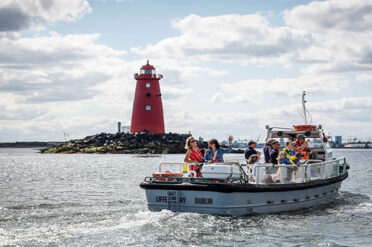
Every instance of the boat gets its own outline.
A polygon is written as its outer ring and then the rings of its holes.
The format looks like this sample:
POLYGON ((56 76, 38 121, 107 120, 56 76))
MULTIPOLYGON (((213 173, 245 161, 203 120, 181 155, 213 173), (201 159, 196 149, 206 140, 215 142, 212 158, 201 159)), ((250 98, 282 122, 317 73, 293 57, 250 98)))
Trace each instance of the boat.
POLYGON ((372 142, 368 141, 362 141, 358 140, 360 141, 347 142, 349 143, 344 144, 344 148, 360 148, 358 149, 365 148, 372 148, 372 142))
POLYGON ((160 163, 159 171, 145 178, 140 187, 144 189, 146 194, 148 209, 152 211, 169 210, 177 212, 189 212, 207 214, 238 216, 272 213, 297 210, 330 203, 334 200, 341 186, 342 181, 348 177, 348 166, 345 157, 336 158, 332 157, 332 151, 324 134, 322 126, 309 125, 306 120, 305 91, 302 96, 305 118, 305 125, 296 125, 290 128, 266 126, 267 132, 267 138, 287 138, 294 141, 298 134, 303 134, 311 143, 310 147, 311 152, 306 159, 302 158, 299 165, 247 164, 246 160, 228 160, 224 163, 218 164, 201 164, 201 169, 197 172, 192 169, 192 164, 182 163, 160 163), (276 180, 268 181, 267 176, 277 176, 276 180))

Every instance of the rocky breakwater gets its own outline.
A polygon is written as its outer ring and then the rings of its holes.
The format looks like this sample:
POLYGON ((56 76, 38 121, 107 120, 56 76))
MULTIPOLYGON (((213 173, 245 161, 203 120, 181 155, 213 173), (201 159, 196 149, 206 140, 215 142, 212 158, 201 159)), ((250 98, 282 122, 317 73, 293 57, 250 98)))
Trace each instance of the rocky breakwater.
MULTIPOLYGON (((137 154, 168 154, 185 153, 186 151, 184 147, 186 139, 191 135, 187 134, 179 134, 171 133, 163 134, 137 133, 133 134, 129 133, 122 133, 112 134, 103 133, 86 137, 84 139, 72 140, 63 144, 41 150, 41 153, 114 153, 137 154)), ((200 148, 206 148, 207 144, 206 142, 198 143, 200 148)))

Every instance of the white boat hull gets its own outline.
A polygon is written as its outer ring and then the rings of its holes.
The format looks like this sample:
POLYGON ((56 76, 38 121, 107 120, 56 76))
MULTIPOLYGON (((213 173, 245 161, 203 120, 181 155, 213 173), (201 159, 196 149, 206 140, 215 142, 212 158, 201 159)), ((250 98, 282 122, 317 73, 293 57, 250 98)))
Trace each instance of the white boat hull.
POLYGON ((206 214, 228 215, 239 216, 254 214, 259 214, 272 213, 297 210, 316 206, 329 203, 333 201, 339 190, 343 179, 322 186, 318 186, 306 189, 303 188, 284 191, 252 192, 228 192, 193 190, 189 188, 183 189, 145 189, 149 210, 156 211, 165 209, 180 212, 192 212, 206 214))

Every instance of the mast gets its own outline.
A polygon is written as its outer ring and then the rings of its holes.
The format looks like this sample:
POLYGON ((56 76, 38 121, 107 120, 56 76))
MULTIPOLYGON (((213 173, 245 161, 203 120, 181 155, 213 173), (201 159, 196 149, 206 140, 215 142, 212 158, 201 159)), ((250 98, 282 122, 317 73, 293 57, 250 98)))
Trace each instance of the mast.
POLYGON ((306 101, 305 99, 306 91, 303 91, 302 96, 302 102, 303 110, 305 125, 309 124, 307 122, 306 109, 305 105, 306 101))

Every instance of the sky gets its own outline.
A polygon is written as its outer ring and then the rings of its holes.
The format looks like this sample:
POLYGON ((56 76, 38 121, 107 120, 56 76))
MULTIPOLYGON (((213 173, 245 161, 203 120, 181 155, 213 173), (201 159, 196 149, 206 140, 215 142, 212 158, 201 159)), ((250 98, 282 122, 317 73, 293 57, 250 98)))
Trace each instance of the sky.
POLYGON ((160 82, 162 94, 166 132, 191 133, 196 137, 225 139, 230 133, 237 139, 265 139, 265 125, 290 127, 294 124, 303 124, 301 113, 301 93, 306 90, 307 108, 311 115, 311 124, 321 124, 329 135, 367 139, 372 135, 372 0, 331 0, 325 1, 265 0, 198 0, 156 0, 1 0, 0 5, 0 142, 27 141, 65 141, 65 132, 72 140, 101 132, 116 133, 119 120, 125 126, 130 125, 132 107, 136 82, 133 76, 148 59, 164 77, 160 82))

